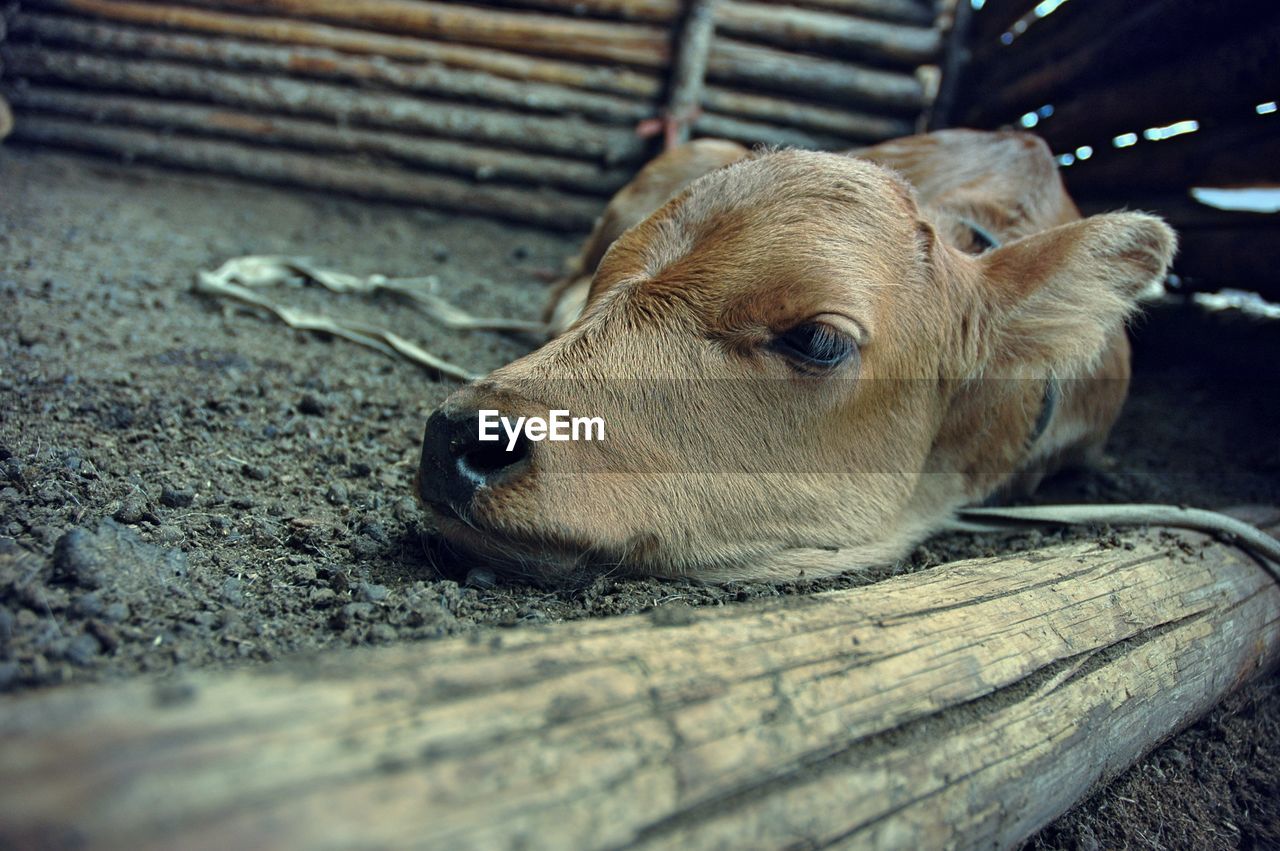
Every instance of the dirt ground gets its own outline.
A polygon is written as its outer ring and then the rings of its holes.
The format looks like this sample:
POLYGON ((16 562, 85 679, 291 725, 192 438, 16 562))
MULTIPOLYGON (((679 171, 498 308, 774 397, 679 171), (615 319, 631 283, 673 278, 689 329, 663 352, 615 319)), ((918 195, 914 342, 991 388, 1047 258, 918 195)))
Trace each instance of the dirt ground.
MULTIPOLYGON (((480 220, 48 153, 0 148, 0 692, 192 668, 252 664, 300 651, 435 638, 469 631, 643 611, 671 601, 707 605, 861 584, 892 572, 1046 543, 1063 533, 937 538, 881 574, 778 586, 738 583, 727 587, 605 579, 571 591, 465 584, 468 566, 439 562, 409 491, 425 417, 453 389, 415 368, 347 343, 318 339, 189 293, 194 271, 249 253, 306 254, 323 265, 355 272, 439 276, 439 293, 478 313, 535 318, 544 296, 538 270, 555 269, 575 246, 564 238, 480 220)), ((1216 507, 1255 502, 1280 504, 1279 394, 1275 393, 1280 332, 1236 318, 1165 308, 1138 327, 1138 372, 1132 398, 1112 442, 1113 465, 1049 483, 1043 500, 1160 501, 1216 507), (1245 345, 1266 347, 1267 358, 1237 356, 1245 345)), ((1238 694, 1030 841, 1033 848, 1280 848, 1280 680, 1272 678, 1238 694)), ((346 298, 296 289, 284 300, 386 325, 477 371, 496 367, 529 349, 520 339, 443 331, 395 299, 346 298)))

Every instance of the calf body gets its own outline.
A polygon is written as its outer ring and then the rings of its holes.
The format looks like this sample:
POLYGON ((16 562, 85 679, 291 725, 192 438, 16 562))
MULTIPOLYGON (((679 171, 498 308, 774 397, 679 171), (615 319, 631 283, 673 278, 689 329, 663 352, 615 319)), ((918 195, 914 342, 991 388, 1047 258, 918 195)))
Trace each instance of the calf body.
POLYGON ((599 570, 723 579, 837 572, 892 560, 948 521, 957 507, 1034 486, 1047 471, 1097 452, 1124 401, 1129 353, 1122 326, 1140 292, 1163 275, 1174 248, 1172 231, 1152 217, 1127 213, 1080 219, 1043 144, 1025 135, 949 131, 897 141, 843 155, 790 151, 750 153, 731 143, 698 141, 654 160, 612 203, 557 292, 548 314, 560 333, 544 347, 455 393, 427 424, 419 491, 443 534, 453 542, 552 580, 599 570), (555 409, 604 419, 610 439, 599 443, 518 443, 499 453, 475 443, 479 409, 531 417, 555 409))

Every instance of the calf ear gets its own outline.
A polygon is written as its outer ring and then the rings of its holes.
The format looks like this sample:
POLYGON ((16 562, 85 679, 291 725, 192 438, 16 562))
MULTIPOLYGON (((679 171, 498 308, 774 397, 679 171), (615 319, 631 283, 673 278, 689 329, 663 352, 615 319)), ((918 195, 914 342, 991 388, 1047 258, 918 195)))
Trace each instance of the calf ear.
POLYGON ((1136 308, 1137 297, 1148 287, 1162 279, 1175 251, 1176 235, 1162 220, 1150 215, 1123 213, 1094 216, 1027 237, 987 253, 981 259, 984 289, 986 339, 979 342, 987 364, 1003 371, 1051 371, 1063 376, 1086 373, 1105 350, 1109 339, 1136 308))

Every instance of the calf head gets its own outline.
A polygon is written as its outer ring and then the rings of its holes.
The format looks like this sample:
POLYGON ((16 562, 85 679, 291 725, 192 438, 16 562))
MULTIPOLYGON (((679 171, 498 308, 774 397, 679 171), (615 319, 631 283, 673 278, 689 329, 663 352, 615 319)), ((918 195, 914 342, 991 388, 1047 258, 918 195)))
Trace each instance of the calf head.
POLYGON ((1132 309, 1138 292, 1162 275, 1172 253, 1173 235, 1158 219, 1134 214, 1100 216, 1066 224, 974 258, 944 242, 907 182, 878 164, 831 154, 788 151, 757 155, 703 177, 613 244, 598 267, 583 315, 563 336, 453 394, 428 423, 419 478, 420 495, 447 540, 540 578, 562 582, 575 573, 610 571, 713 579, 810 576, 889 561, 946 521, 954 508, 987 494, 1013 473, 1038 411, 1022 388, 1031 380, 1088 373, 1132 309), (476 412, 494 408, 507 417, 545 415, 554 408, 605 420, 603 441, 479 443, 476 412))

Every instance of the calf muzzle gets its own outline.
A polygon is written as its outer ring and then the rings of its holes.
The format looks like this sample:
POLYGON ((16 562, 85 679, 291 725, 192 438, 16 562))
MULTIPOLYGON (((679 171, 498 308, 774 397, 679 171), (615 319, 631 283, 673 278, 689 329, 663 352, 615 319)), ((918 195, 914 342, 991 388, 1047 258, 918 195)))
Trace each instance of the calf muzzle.
POLYGON ((519 476, 530 466, 532 444, 522 433, 509 448, 507 441, 480 441, 478 428, 479 412, 474 409, 460 411, 437 410, 427 420, 418 477, 418 489, 421 499, 429 505, 461 513, 480 490, 499 486, 519 476))

